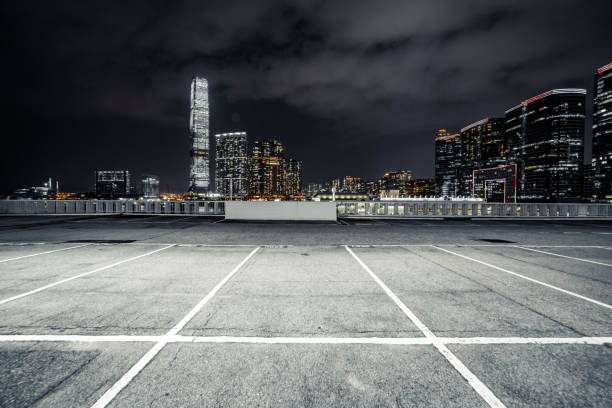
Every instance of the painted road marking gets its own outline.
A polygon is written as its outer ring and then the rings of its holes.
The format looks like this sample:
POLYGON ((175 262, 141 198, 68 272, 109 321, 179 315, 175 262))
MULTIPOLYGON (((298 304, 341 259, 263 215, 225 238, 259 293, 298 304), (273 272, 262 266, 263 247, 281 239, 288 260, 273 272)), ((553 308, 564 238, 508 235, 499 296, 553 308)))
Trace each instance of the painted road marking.
POLYGON ((607 304, 596 300, 559 287, 540 281, 518 273, 493 265, 489 263, 472 258, 434 245, 431 246, 440 250, 454 255, 489 267, 521 278, 544 286, 561 292, 587 301, 598 305, 607 308, 612 309, 612 305, 607 304))
POLYGON ((247 261, 256 254, 260 247, 257 247, 247 256, 229 273, 193 308, 171 329, 134 365, 108 390, 92 405, 92 408, 100 408, 105 407, 131 382, 168 343, 168 339, 177 334, 203 307, 221 288, 234 274, 236 274, 247 261))
POLYGON ((12 261, 27 258, 46 254, 63 251, 74 249, 90 245, 89 243, 85 244, 70 247, 47 251, 33 254, 27 255, 11 258, 0 260, 0 263, 12 261))
POLYGON ((108 265, 80 274, 46 285, 30 291, 1 300, 0 301, 0 305, 34 294, 50 288, 94 273, 95 273, 129 262, 136 260, 173 247, 175 245, 170 245, 165 247, 148 252, 144 254, 133 257, 108 265))
POLYGON ((612 265, 596 261, 594 261, 586 259, 563 255, 545 251, 540 250, 521 246, 516 245, 515 248, 519 248, 525 250, 542 253, 545 254, 564 258, 571 259, 584 262, 605 266, 612 267, 612 265))
POLYGON ((255 344, 352 344, 407 345, 432 345, 436 342, 447 344, 481 345, 496 344, 577 344, 600 345, 612 343, 612 337, 578 337, 552 338, 546 337, 542 338, 524 337, 434 337, 397 338, 377 337, 342 337, 338 338, 328 337, 260 337, 212 336, 154 335, 150 336, 144 335, 0 335, 0 342, 84 342, 88 343, 121 342, 155 343, 164 341, 168 343, 232 343, 255 344))
POLYGON ((417 327, 421 330, 425 337, 431 340, 433 345, 447 360, 468 382, 487 404, 492 407, 506 407, 482 381, 481 381, 442 343, 438 341, 436 336, 416 316, 391 290, 348 246, 344 247, 362 267, 396 304, 417 327))

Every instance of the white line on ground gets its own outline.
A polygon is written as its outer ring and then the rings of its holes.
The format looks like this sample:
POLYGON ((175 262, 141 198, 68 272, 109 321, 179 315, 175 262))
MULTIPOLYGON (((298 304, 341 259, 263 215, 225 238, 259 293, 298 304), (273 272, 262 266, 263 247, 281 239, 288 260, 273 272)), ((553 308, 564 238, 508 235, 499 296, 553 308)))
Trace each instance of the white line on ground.
POLYGON ((415 325, 421 330, 425 337, 431 340, 433 345, 447 360, 468 382, 471 386, 490 407, 506 407, 481 380, 475 376, 443 343, 439 342, 436 336, 418 318, 391 290, 348 246, 344 247, 362 267, 396 304, 415 325))
MULTIPOLYGON (((514 244, 458 244, 460 243, 452 244, 437 244, 432 244, 347 244, 346 246, 353 248, 374 247, 428 247, 433 245, 441 247, 512 247, 517 246, 514 244)), ((523 247, 562 248, 605 248, 601 246, 587 245, 522 245, 523 247)))
POLYGON ((193 308, 171 329, 133 366, 108 390, 93 404, 91 408, 102 408, 107 406, 149 363, 168 343, 170 338, 176 335, 204 306, 221 288, 232 276, 238 272, 241 268, 261 247, 257 247, 247 256, 230 272, 193 308))
POLYGON ((145 257, 164 250, 172 247, 175 245, 170 245, 165 247, 158 249, 133 257, 120 261, 80 274, 46 285, 30 291, 1 300, 0 301, 0 305, 34 294, 50 288, 94 273, 95 273, 129 262, 145 257))
POLYGON ((437 249, 454 255, 489 267, 521 278, 544 286, 561 292, 581 299, 598 305, 607 308, 612 309, 612 305, 607 304, 596 300, 562 288, 540 281, 518 273, 505 269, 477 259, 473 258, 442 248, 438 246, 433 245, 431 246, 437 249))
POLYGON ((37 256, 51 253, 69 250, 78 248, 90 245, 89 243, 85 244, 70 247, 47 251, 38 253, 21 256, 17 257, 0 260, 0 264, 1 263, 22 259, 37 256))
POLYGON ((529 251, 537 252, 549 255, 580 261, 604 266, 612 267, 612 265, 610 264, 590 260, 586 259, 563 255, 554 253, 526 247, 517 245, 516 248, 518 248, 529 251))
POLYGON ((160 336, 154 335, 150 336, 144 335, 0 335, 0 342, 85 342, 89 343, 102 342, 151 342, 155 343, 163 341, 170 343, 234 343, 257 344, 357 344, 402 345, 431 345, 437 342, 444 344, 482 345, 489 344, 576 344, 602 345, 612 343, 612 337, 529 338, 517 337, 471 337, 467 338, 455 337, 438 337, 430 338, 426 337, 406 338, 364 337, 343 337, 339 338, 325 337, 265 337, 201 336, 165 335, 160 336))

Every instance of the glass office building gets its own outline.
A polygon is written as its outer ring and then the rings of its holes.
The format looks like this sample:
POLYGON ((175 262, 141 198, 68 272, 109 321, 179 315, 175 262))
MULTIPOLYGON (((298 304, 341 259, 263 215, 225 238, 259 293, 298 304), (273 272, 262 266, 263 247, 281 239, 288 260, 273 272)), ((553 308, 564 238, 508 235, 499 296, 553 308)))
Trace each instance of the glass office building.
POLYGON ((517 188, 519 201, 575 201, 581 198, 583 189, 583 177, 582 173, 585 115, 585 89, 554 89, 525 100, 518 105, 505 112, 505 132, 510 148, 508 152, 509 163, 517 163, 517 188))
POLYGON ((596 69, 595 74, 592 133, 593 133, 592 152, 591 168, 590 175, 592 178, 592 198, 598 201, 612 201, 612 63, 596 69))
POLYGON ((444 129, 439 129, 435 139, 435 171, 436 195, 450 197, 456 196, 458 192, 458 179, 461 162, 461 138, 459 134, 451 134, 444 129))
POLYGON ((190 132, 192 142, 191 155, 191 161, 189 181, 189 191, 196 194, 204 194, 209 192, 210 182, 209 165, 210 167, 209 148, 209 114, 208 91, 208 84, 206 79, 198 77, 193 77, 191 85, 190 132))
POLYGON ((244 197, 247 193, 248 166, 247 145, 247 132, 230 132, 230 133, 215 134, 215 178, 216 192, 227 198, 244 197))

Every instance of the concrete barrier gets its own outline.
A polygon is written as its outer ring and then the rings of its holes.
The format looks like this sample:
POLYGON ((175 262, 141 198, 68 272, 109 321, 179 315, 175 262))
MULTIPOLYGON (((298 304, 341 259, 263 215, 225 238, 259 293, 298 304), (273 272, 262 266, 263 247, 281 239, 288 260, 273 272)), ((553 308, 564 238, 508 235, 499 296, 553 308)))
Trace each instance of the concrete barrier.
POLYGON ((225 207, 225 220, 283 220, 306 221, 337 221, 336 202, 320 202, 298 201, 294 202, 288 201, 257 202, 227 201, 225 207))

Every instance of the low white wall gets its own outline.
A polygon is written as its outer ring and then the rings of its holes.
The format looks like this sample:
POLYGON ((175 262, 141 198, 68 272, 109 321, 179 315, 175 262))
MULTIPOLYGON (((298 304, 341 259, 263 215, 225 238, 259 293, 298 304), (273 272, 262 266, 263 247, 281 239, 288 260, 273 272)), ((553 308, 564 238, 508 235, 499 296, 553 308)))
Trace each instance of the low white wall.
POLYGON ((336 202, 287 201, 269 201, 265 202, 251 201, 227 201, 225 204, 225 219, 232 220, 287 220, 310 221, 337 221, 336 202))

